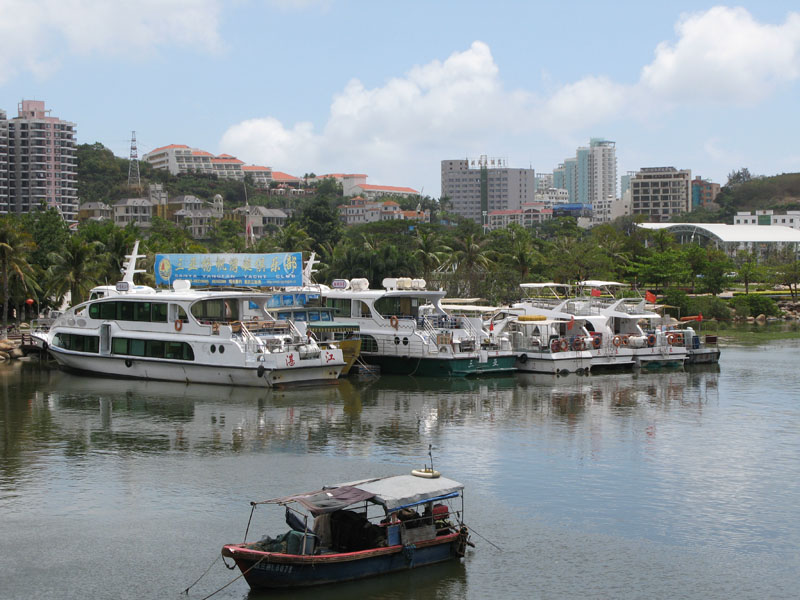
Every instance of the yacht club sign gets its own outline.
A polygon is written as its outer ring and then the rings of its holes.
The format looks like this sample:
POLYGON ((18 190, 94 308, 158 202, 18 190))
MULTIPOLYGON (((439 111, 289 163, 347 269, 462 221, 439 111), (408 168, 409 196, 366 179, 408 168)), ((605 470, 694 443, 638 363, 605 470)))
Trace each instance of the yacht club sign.
POLYGON ((156 285, 170 285, 176 280, 188 280, 195 286, 240 286, 253 287, 276 286, 302 286, 302 253, 298 252, 258 254, 157 254, 154 265, 156 285))

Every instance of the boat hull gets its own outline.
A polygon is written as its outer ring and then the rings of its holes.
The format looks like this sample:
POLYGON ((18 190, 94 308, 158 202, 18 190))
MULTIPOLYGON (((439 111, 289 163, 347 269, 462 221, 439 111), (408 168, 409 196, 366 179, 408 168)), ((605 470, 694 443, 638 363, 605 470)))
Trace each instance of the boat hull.
POLYGON ((343 365, 299 365, 295 368, 273 370, 266 368, 259 370, 258 366, 246 367, 239 367, 178 361, 155 360, 144 358, 123 358, 112 355, 104 355, 69 352, 50 345, 49 352, 62 368, 88 374, 133 379, 156 380, 164 381, 258 387, 281 387, 291 385, 329 383, 335 384, 343 365))
POLYGON ((382 374, 448 377, 461 377, 487 375, 512 372, 516 370, 515 363, 517 357, 513 355, 489 356, 485 362, 474 356, 459 358, 432 357, 428 358, 409 356, 387 356, 361 353, 361 357, 367 363, 379 366, 382 374))
POLYGON ((405 546, 399 545, 349 553, 310 555, 304 556, 255 551, 239 545, 225 545, 222 550, 223 556, 232 557, 252 589, 266 589, 304 587, 355 580, 425 566, 459 558, 459 533, 454 533, 428 540, 405 546))
POLYGON ((556 374, 564 372, 590 371, 591 367, 591 359, 587 356, 582 356, 577 352, 568 352, 552 354, 541 354, 533 352, 522 353, 518 356, 516 363, 517 370, 523 372, 534 372, 556 374))

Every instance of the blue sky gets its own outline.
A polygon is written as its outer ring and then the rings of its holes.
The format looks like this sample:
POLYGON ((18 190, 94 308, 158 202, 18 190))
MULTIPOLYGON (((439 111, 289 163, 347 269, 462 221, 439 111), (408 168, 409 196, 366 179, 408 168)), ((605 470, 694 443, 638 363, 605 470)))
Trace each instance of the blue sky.
POLYGON ((729 172, 742 167, 763 175, 800 171, 800 120, 797 116, 800 73, 800 6, 790 1, 748 2, 727 5, 697 2, 471 2, 292 0, 0 0, 0 107, 13 117, 20 99, 43 99, 54 116, 77 122, 79 143, 102 142, 119 156, 128 157, 131 130, 137 133, 140 154, 170 143, 185 144, 300 176, 305 173, 356 172, 369 174, 368 183, 411 187, 438 198, 440 160, 485 155, 507 158, 509 165, 549 172, 593 136, 616 141, 619 175, 642 167, 675 166, 724 184, 729 172))

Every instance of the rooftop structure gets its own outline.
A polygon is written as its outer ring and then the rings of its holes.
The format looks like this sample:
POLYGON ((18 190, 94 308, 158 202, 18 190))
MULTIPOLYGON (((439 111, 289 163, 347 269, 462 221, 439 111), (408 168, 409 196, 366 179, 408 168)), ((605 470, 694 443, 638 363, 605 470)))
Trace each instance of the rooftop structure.
POLYGON ((752 224, 744 225, 735 225, 711 223, 641 223, 640 227, 651 230, 664 229, 674 234, 680 243, 694 243, 702 240, 710 243, 724 251, 729 255, 734 256, 738 250, 746 250, 762 255, 767 255, 785 247, 800 248, 800 231, 784 226, 779 225, 767 227, 752 224))

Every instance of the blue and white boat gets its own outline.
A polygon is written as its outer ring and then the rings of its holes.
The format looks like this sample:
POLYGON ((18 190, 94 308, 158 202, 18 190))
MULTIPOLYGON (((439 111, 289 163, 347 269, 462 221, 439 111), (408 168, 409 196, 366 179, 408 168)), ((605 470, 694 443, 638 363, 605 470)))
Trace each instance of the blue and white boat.
POLYGON ((470 542, 468 529, 463 523, 463 485, 430 469, 421 469, 410 474, 369 479, 323 487, 319 490, 251 503, 252 507, 263 504, 276 505, 284 509, 290 531, 273 538, 267 536, 256 542, 224 545, 222 555, 233 559, 252 589, 293 588, 347 581, 416 568, 463 557, 470 542))

